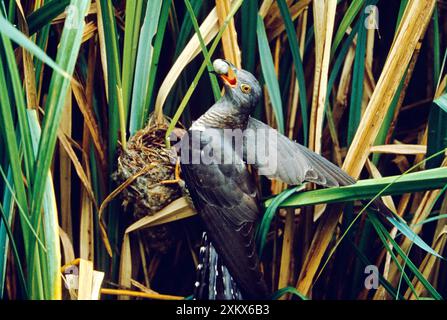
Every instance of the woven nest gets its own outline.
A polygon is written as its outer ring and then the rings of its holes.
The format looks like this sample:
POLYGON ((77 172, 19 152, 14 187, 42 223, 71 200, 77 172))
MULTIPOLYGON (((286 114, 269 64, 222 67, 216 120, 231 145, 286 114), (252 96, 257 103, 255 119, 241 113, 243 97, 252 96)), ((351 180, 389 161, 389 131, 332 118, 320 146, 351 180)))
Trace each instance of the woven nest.
MULTIPOLYGON (((182 187, 177 183, 165 184, 161 182, 175 179, 175 174, 177 155, 174 149, 166 150, 165 137, 167 129, 167 124, 157 124, 150 121, 148 125, 129 139, 126 149, 122 148, 118 159, 117 171, 113 174, 113 178, 119 185, 132 177, 139 176, 121 192, 123 206, 133 212, 134 222, 146 216, 151 216, 170 203, 183 195, 182 187)), ((145 243, 146 248, 163 254, 175 244, 178 225, 174 222, 166 225, 162 225, 140 230, 140 234, 145 243)))

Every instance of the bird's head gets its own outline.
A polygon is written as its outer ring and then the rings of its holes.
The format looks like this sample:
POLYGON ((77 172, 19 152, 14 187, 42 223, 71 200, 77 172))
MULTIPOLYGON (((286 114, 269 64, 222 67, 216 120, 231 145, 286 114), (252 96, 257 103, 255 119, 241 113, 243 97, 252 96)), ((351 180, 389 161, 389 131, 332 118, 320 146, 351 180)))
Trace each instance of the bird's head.
POLYGON ((223 81, 225 88, 225 95, 232 100, 235 104, 241 108, 246 109, 250 112, 258 103, 262 95, 261 86, 255 77, 249 72, 245 70, 236 68, 232 63, 222 59, 216 59, 213 63, 213 67, 215 72, 223 81))

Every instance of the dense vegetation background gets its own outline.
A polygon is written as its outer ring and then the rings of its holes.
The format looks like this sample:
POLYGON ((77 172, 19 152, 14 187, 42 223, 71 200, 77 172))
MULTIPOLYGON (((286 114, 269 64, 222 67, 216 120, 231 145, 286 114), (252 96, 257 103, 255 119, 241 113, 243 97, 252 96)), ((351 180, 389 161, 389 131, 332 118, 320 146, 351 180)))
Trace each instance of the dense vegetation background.
POLYGON ((95 0, 0 0, 0 297, 4 299, 71 299, 124 298, 181 299, 191 295, 202 228, 179 183, 175 179, 175 165, 166 160, 165 138, 177 127, 187 127, 222 94, 215 76, 208 72, 213 58, 223 57, 255 74, 264 86, 264 98, 255 115, 291 138, 320 153, 362 181, 351 187, 320 190, 289 188, 283 184, 259 179, 259 185, 266 200, 266 210, 258 234, 264 274, 277 299, 441 299, 447 294, 445 261, 433 256, 434 251, 445 257, 447 168, 443 149, 447 146, 447 105, 445 68, 446 3, 431 0, 313 0, 149 0, 119 1, 95 0), (410 228, 404 235, 369 211, 358 201, 381 196, 389 207, 406 220, 410 228), (73 274, 79 277, 79 288, 72 284, 73 274), (377 275, 378 289, 365 286, 374 283, 377 275))

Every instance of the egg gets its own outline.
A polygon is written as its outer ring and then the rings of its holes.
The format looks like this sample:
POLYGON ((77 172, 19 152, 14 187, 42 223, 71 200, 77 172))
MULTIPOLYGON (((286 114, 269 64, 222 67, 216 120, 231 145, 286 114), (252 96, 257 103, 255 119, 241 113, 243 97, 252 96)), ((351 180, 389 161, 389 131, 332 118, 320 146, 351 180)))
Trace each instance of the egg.
POLYGON ((213 67, 214 69, 217 74, 228 74, 229 70, 229 66, 228 63, 221 59, 216 59, 213 63, 213 67))

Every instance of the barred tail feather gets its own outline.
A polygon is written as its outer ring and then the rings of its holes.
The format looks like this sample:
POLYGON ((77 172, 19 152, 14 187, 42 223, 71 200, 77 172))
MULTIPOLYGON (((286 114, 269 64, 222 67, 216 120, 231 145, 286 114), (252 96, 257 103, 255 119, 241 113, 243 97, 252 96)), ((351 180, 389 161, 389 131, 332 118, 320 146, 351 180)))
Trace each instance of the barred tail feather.
POLYGON ((202 242, 199 254, 199 263, 197 267, 197 274, 196 281, 194 285, 194 289, 193 300, 242 300, 242 296, 234 280, 226 267, 222 262, 222 261, 208 237, 205 231, 202 237, 202 242))

